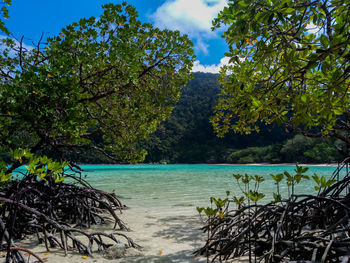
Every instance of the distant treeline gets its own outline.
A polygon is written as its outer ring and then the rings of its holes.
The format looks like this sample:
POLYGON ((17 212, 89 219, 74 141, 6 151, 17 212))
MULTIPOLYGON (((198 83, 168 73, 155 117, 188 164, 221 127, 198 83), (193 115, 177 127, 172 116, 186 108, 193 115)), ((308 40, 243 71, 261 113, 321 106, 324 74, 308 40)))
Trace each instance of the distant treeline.
POLYGON ((283 127, 271 126, 261 126, 261 133, 248 135, 229 134, 224 138, 218 138, 214 133, 209 120, 213 113, 213 107, 216 103, 220 88, 217 84, 218 75, 207 73, 194 73, 194 78, 182 91, 182 95, 172 114, 169 119, 160 125, 156 132, 147 139, 143 144, 148 152, 145 162, 190 163, 241 163, 264 162, 278 163, 283 162, 303 162, 312 163, 335 162, 343 159, 339 153, 336 147, 337 141, 330 139, 313 139, 294 134, 287 134, 283 127))

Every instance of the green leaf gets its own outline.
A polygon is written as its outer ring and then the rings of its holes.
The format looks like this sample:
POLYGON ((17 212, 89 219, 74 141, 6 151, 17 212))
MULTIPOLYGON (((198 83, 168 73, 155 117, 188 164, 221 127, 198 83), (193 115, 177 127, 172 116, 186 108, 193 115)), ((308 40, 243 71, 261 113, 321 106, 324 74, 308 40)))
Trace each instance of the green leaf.
POLYGON ((252 102, 253 106, 258 107, 260 107, 261 103, 257 98, 253 97, 252 98, 252 102))
POLYGON ((239 180, 242 176, 243 175, 237 174, 233 174, 233 177, 237 180, 239 180))
POLYGON ((260 176, 256 175, 252 177, 252 179, 259 183, 264 181, 264 178, 260 176))
POLYGON ((218 211, 217 209, 213 209, 209 207, 207 208, 206 208, 203 210, 205 214, 209 217, 215 216, 216 215, 218 211))
POLYGON ((320 42, 322 46, 322 47, 327 48, 329 45, 329 41, 328 37, 322 34, 320 37, 320 42))
POLYGON ((295 9, 291 8, 283 8, 281 11, 286 14, 290 14, 295 12, 295 9))
POLYGON ((251 178, 246 174, 242 177, 242 183, 244 184, 248 184, 249 183, 251 178))
POLYGON ((203 212, 204 208, 205 207, 196 207, 198 213, 201 214, 203 212))
POLYGON ((273 193, 273 197, 275 202, 280 202, 282 200, 282 196, 279 194, 273 193))
POLYGON ((345 113, 341 110, 343 109, 335 108, 333 112, 334 112, 334 114, 338 115, 342 115, 345 113))
POLYGON ((245 198, 246 197, 242 196, 238 199, 235 195, 233 198, 234 203, 235 202, 237 206, 239 206, 244 202, 245 198))
POLYGON ((9 181, 11 179, 12 175, 11 173, 6 174, 4 171, 0 171, 0 183, 3 183, 9 181))
POLYGON ((284 174, 287 178, 288 179, 292 178, 292 177, 289 172, 285 171, 284 170, 284 174))
POLYGON ((312 177, 317 185, 320 185, 321 182, 319 176, 316 174, 315 173, 312 177))
POLYGON ((10 18, 9 17, 8 13, 8 9, 4 6, 1 8, 2 14, 3 12, 3 17, 6 19, 10 18))
POLYGON ((271 174, 270 175, 273 179, 275 182, 275 184, 277 184, 281 182, 284 178, 284 175, 283 174, 279 174, 275 175, 271 174))
POLYGON ((307 96, 304 94, 302 94, 300 98, 303 103, 307 103, 307 96))
POLYGON ((239 5, 243 7, 248 7, 249 5, 246 1, 242 0, 238 2, 239 5))
POLYGON ((302 166, 302 168, 301 173, 305 173, 310 169, 307 167, 303 168, 302 166))
POLYGON ((335 179, 331 180, 328 180, 326 184, 326 187, 332 186, 333 184, 337 182, 337 180, 333 180, 335 179))
POLYGON ((250 191, 247 195, 248 198, 252 201, 256 203, 257 202, 262 199, 265 195, 262 193, 261 193, 254 191, 250 191))

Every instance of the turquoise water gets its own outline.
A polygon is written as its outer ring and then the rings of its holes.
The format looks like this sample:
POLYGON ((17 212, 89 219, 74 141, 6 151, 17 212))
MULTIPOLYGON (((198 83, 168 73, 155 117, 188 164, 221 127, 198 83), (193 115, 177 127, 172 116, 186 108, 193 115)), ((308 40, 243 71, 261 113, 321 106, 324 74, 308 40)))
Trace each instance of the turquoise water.
MULTIPOLYGON (((260 190, 265 193, 266 197, 270 198, 275 190, 275 185, 269 174, 276 174, 285 171, 292 173, 296 166, 271 166, 267 165, 261 166, 225 165, 82 165, 84 170, 83 175, 87 175, 86 180, 96 188, 111 192, 115 192, 120 198, 123 203, 128 206, 157 207, 164 209, 173 209, 191 206, 209 206, 209 201, 211 196, 220 197, 225 197, 227 189, 232 195, 240 196, 241 192, 231 174, 238 174, 258 175, 263 176, 266 180, 260 185, 260 190)), ((307 174, 311 176, 316 173, 320 176, 329 177, 335 169, 335 167, 311 167, 307 174)), ((307 181, 298 186, 299 192, 310 193, 314 192, 312 181, 307 181)), ((287 187, 282 187, 282 193, 287 193, 287 187)))

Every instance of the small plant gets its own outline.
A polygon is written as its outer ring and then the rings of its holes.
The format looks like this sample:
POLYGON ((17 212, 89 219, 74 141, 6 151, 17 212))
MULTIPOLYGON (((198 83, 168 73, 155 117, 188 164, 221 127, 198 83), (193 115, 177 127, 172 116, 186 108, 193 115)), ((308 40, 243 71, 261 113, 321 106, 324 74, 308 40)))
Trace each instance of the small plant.
MULTIPOLYGON (((126 235, 114 232, 110 234, 99 232, 87 232, 82 230, 96 224, 103 224, 110 220, 105 216, 109 214, 114 220, 114 228, 127 229, 126 224, 116 215, 116 210, 122 210, 123 206, 115 195, 90 187, 88 183, 70 170, 66 162, 57 162, 45 156, 37 157, 24 148, 12 152, 14 160, 20 162, 25 168, 9 174, 6 163, 0 162, 0 215, 0 249, 6 252, 6 262, 27 262, 20 251, 24 249, 15 244, 15 240, 20 240, 26 236, 35 234, 40 242, 44 241, 47 252, 52 247, 60 247, 66 254, 68 250, 77 249, 81 254, 92 255, 93 244, 101 251, 114 243, 120 243, 119 237, 125 238, 128 246, 139 247, 126 235), (68 177, 75 182, 68 184, 63 181, 68 177), (85 240, 76 238, 77 234, 85 236, 85 240), (19 174, 15 179, 13 174, 19 174)), ((29 250, 24 250, 40 261, 41 259, 29 250)))
POLYGON ((317 191, 321 191, 323 189, 332 185, 337 181, 334 179, 327 180, 324 176, 319 177, 317 174, 314 174, 312 177, 315 183, 318 184, 313 188, 317 191))
POLYGON ((299 184, 304 180, 308 180, 310 179, 308 175, 306 175, 306 173, 309 169, 308 167, 304 168, 300 166, 296 165, 296 167, 294 170, 295 174, 291 175, 288 171, 285 171, 276 175, 270 174, 271 178, 274 180, 276 187, 277 193, 273 193, 273 198, 275 202, 281 202, 283 198, 281 194, 280 189, 281 182, 283 183, 284 179, 288 189, 288 194, 287 198, 289 198, 295 194, 295 185, 299 184))
POLYGON ((300 183, 302 179, 304 179, 309 180, 309 176, 305 175, 309 168, 304 168, 300 166, 296 165, 296 169, 294 170, 296 173, 293 177, 289 172, 285 171, 284 172, 285 177, 286 175, 286 180, 288 187, 288 196, 294 195, 295 189, 295 185, 300 183))
POLYGON ((282 198, 280 191, 280 184, 281 182, 284 178, 284 174, 281 173, 276 175, 270 174, 270 175, 273 179, 275 182, 275 184, 277 188, 277 193, 273 193, 273 197, 275 202, 279 202, 283 199, 282 198))
POLYGON ((313 175, 312 178, 315 183, 314 189, 319 191, 317 195, 307 194, 298 194, 296 187, 306 180, 310 179, 306 173, 309 169, 296 165, 293 174, 286 171, 275 175, 270 174, 276 186, 276 190, 272 195, 272 201, 260 202, 266 195, 259 190, 264 178, 260 176, 254 176, 234 174, 233 178, 236 182, 238 187, 243 195, 229 198, 231 192, 227 191, 227 198, 223 199, 211 197, 210 200, 214 207, 202 208, 197 208, 199 214, 203 212, 207 216, 206 225, 204 229, 207 233, 207 241, 204 247, 197 251, 198 254, 206 255, 209 262, 209 256, 212 262, 236 258, 245 255, 249 255, 249 261, 270 262, 279 262, 287 260, 303 260, 322 261, 329 257, 336 261, 344 255, 338 248, 338 244, 345 251, 349 251, 350 245, 336 234, 337 247, 331 247, 335 234, 340 232, 350 227, 350 218, 344 221, 344 217, 349 217, 350 211, 349 205, 343 206, 348 194, 344 195, 348 186, 349 178, 345 177, 335 185, 336 181, 332 178, 328 180, 323 176, 313 175), (288 193, 281 193, 281 185, 287 185, 288 193), (232 202, 236 207, 235 211, 229 208, 232 202))

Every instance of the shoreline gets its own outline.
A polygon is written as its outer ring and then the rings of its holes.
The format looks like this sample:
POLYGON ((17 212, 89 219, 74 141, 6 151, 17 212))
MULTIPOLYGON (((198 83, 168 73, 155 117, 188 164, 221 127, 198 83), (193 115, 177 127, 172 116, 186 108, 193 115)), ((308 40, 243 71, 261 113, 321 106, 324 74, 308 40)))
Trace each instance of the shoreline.
POLYGON ((309 164, 301 163, 248 163, 246 164, 214 164, 217 165, 223 165, 246 166, 285 166, 297 166, 295 165, 306 167, 336 167, 339 165, 335 163, 313 163, 309 164))
MULTIPOLYGON (((293 168, 296 164, 279 164, 253 163, 251 164, 212 164, 204 165, 204 169, 210 171, 202 174, 205 179, 196 191, 195 186, 198 186, 196 176, 189 176, 180 169, 171 166, 162 168, 155 166, 150 169, 141 167, 129 168, 125 167, 125 171, 131 170, 129 177, 115 176, 114 172, 108 174, 105 170, 116 170, 120 168, 107 167, 101 167, 101 173, 96 166, 96 172, 91 174, 96 176, 91 176, 93 182, 97 183, 96 188, 112 192, 116 186, 125 190, 118 193, 121 202, 129 207, 118 216, 131 228, 132 232, 116 231, 128 236, 133 239, 135 243, 143 247, 142 256, 121 258, 112 260, 106 259, 100 254, 93 254, 94 257, 84 257, 76 252, 69 252, 66 257, 62 251, 53 248, 48 254, 43 243, 39 246, 37 242, 28 240, 27 247, 50 263, 60 263, 83 262, 89 263, 96 262, 107 263, 111 262, 122 263, 138 263, 142 262, 157 263, 163 262, 200 263, 205 263, 206 259, 202 257, 193 257, 193 252, 198 249, 205 243, 206 235, 200 228, 204 226, 196 210, 196 206, 209 206, 209 197, 224 192, 229 188, 230 191, 235 191, 234 185, 226 182, 233 176, 216 176, 214 169, 228 173, 237 166, 241 170, 255 170, 254 166, 272 166, 267 170, 272 170, 277 166, 289 166, 288 170, 293 168), (181 170, 175 175, 175 182, 173 177, 166 178, 162 181, 164 173, 169 174, 170 169, 181 170), (230 165, 227 169, 218 165, 230 165), (104 184, 101 183, 104 175, 106 179, 104 184), (137 176, 145 172, 147 176, 137 176), (98 175, 106 172, 106 174, 99 177, 98 175), (216 185, 217 181, 222 183, 216 185), (243 168, 249 166, 253 168, 243 168), (156 171, 158 167, 160 172, 156 171)), ((110 225, 92 226, 87 232, 101 231, 107 233, 114 232, 110 225)), ((314 166, 337 166, 334 164, 310 164, 314 166)), ((228 262, 248 262, 242 258, 228 262)), ((284 168, 276 168, 279 170, 284 168)))
POLYGON ((241 164, 237 163, 233 164, 229 163, 170 163, 166 164, 158 163, 148 163, 126 164, 109 164, 97 163, 99 164, 91 163, 81 163, 77 165, 86 165, 107 166, 112 166, 133 165, 162 165, 160 166, 167 165, 211 165, 216 166, 214 165, 227 166, 283 166, 293 166, 293 167, 297 165, 305 167, 337 167, 339 163, 309 163, 311 164, 305 163, 249 163, 241 164))

